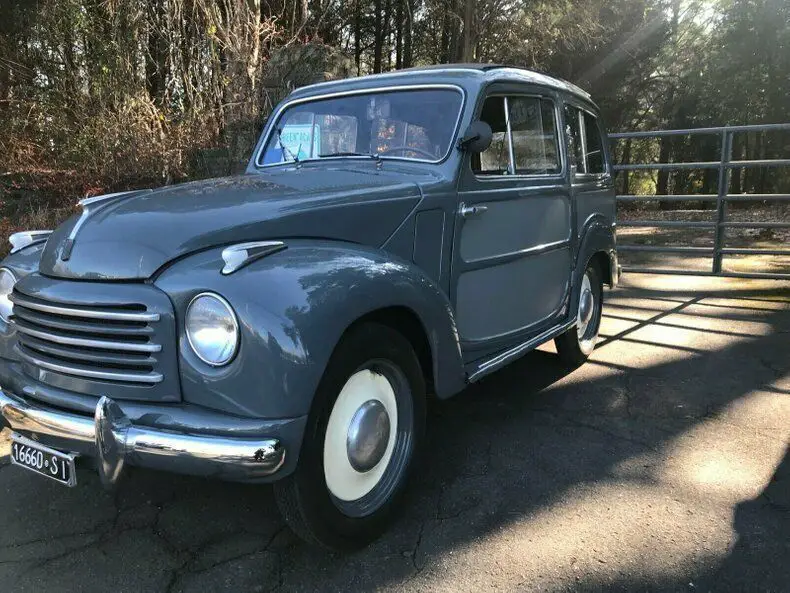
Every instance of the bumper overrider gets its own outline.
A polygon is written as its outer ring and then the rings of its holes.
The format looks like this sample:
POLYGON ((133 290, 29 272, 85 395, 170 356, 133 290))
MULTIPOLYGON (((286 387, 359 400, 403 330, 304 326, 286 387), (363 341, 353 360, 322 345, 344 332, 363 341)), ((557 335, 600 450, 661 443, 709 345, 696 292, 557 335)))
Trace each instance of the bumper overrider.
POLYGON ((169 431, 133 424, 116 402, 107 397, 99 398, 93 418, 37 405, 0 387, 0 425, 6 425, 13 431, 50 447, 96 459, 100 477, 107 487, 117 483, 127 465, 234 481, 256 481, 276 473, 285 464, 285 445, 277 438, 243 438, 169 431))

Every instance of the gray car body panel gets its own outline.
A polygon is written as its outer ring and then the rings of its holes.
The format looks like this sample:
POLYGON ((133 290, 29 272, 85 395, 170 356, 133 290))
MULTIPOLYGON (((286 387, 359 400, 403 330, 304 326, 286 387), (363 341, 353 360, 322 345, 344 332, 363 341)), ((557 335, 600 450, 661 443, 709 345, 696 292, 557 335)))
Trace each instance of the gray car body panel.
POLYGON ((205 251, 180 261, 166 270, 156 281, 157 287, 169 294, 177 311, 183 311, 190 300, 199 292, 210 290, 222 294, 230 303, 244 303, 237 311, 240 317, 241 345, 235 360, 223 367, 213 369, 198 359, 183 338, 179 344, 183 401, 246 416, 274 418, 296 416, 308 413, 314 392, 335 346, 351 324, 370 313, 391 307, 402 307, 417 317, 424 328, 432 351, 434 383, 438 393, 447 396, 463 388, 464 378, 453 313, 445 295, 427 275, 413 265, 381 250, 340 242, 308 240, 289 241, 287 249, 252 263, 236 273, 226 276, 217 273, 222 263, 220 250, 205 251))
MULTIPOLYGON (((441 162, 432 164, 395 159, 341 158, 259 167, 255 160, 272 127, 273 117, 263 132, 244 175, 118 195, 98 204, 75 232, 79 213, 55 230, 46 243, 24 248, 2 262, 20 278, 33 274, 62 296, 105 286, 130 287, 155 291, 171 302, 169 323, 175 337, 167 352, 178 364, 178 387, 162 397, 135 398, 113 383, 89 386, 76 376, 42 377, 16 357, 14 324, 0 323, 0 385, 54 407, 90 414, 100 393, 114 398, 133 422, 171 430, 213 434, 272 435, 282 439, 289 452, 280 476, 292 471, 315 390, 337 343, 351 324, 383 310, 404 312, 418 321, 430 350, 430 378, 436 394, 443 399, 461 391, 475 367, 568 323, 575 318, 580 277, 592 256, 614 251, 614 193, 609 182, 571 179, 570 167, 551 179, 473 182, 468 179, 469 154, 453 148, 441 162), (223 367, 211 367, 197 359, 184 335, 184 317, 188 301, 205 290, 221 294, 235 309, 241 332, 240 348, 233 361, 223 367), (287 248, 255 261, 228 275, 222 275, 222 248, 239 242, 281 240, 287 248), (508 228, 464 232, 458 204, 473 197, 477 203, 502 207, 490 219, 508 228), (468 283, 464 302, 458 302, 458 281, 465 264, 489 275, 468 283), (556 250, 522 259, 508 254, 554 241, 567 241, 556 250), (508 270, 486 265, 503 254, 517 264, 508 270), (493 300, 504 304, 478 316, 475 303, 493 300), (536 205, 551 224, 529 219, 536 205), (67 239, 76 232, 68 257, 62 257, 67 239), (524 216, 523 235, 513 220, 524 216)), ((462 89, 464 101, 457 127, 458 136, 474 119, 487 90, 543 93, 560 103, 566 99, 598 114, 588 95, 569 83, 512 68, 442 67, 327 83, 296 90, 283 102, 365 89, 447 84, 462 89)), ((34 277, 19 286, 39 285, 34 277)), ((566 163, 566 146, 559 147, 566 163)))

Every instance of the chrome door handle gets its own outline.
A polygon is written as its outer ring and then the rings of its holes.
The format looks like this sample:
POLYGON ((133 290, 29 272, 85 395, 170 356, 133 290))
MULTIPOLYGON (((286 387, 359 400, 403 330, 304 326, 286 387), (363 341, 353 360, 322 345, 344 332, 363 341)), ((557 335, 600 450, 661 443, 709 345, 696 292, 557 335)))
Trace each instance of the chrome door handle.
POLYGON ((459 211, 460 215, 464 218, 480 215, 488 210, 488 206, 466 206, 463 202, 460 206, 459 211))
POLYGON ((612 184, 612 178, 611 174, 605 173, 600 176, 598 180, 596 185, 599 187, 606 187, 612 184))

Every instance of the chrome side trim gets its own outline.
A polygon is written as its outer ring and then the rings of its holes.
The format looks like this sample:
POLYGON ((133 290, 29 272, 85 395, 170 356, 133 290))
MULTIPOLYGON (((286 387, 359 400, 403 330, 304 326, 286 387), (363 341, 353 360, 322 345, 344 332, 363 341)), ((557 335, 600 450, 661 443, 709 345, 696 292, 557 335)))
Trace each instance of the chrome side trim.
POLYGON ((24 334, 47 341, 66 345, 129 352, 138 352, 147 353, 160 352, 162 348, 161 344, 156 344, 125 342, 119 342, 86 338, 79 338, 50 333, 45 331, 37 330, 15 323, 16 330, 24 334))
POLYGON ((309 96, 285 101, 281 104, 270 118, 271 124, 267 127, 265 136, 258 149, 253 160, 255 167, 260 168, 287 165, 295 165, 308 162, 361 158, 370 160, 370 156, 356 157, 324 157, 301 159, 297 163, 293 161, 286 161, 278 163, 262 164, 262 157, 271 136, 278 123, 280 117, 287 108, 304 103, 363 94, 372 94, 386 92, 397 92, 413 90, 425 90, 438 89, 453 90, 461 95, 462 100, 458 110, 458 114, 447 152, 439 159, 432 161, 401 157, 383 156, 379 157, 384 159, 405 161, 426 164, 438 164, 446 160, 455 148, 458 131, 466 106, 466 93, 462 87, 452 84, 436 84, 424 83, 412 85, 395 85, 380 87, 356 89, 309 96))
POLYGON ((237 480, 252 480, 270 475, 278 471, 285 463, 286 451, 277 438, 232 438, 224 436, 191 434, 167 431, 133 425, 114 401, 104 396, 98 401, 93 418, 44 408, 26 401, 0 388, 0 426, 6 425, 14 431, 23 433, 58 449, 76 452, 98 458, 102 481, 109 486, 115 485, 123 473, 125 466, 136 466, 194 475, 237 480))
POLYGON ((529 340, 524 342, 490 358, 478 365, 477 369, 469 375, 468 382, 472 383, 478 380, 517 358, 527 353, 543 343, 560 335, 575 325, 576 321, 575 318, 570 321, 550 329, 529 340))
MULTIPOLYGON (((571 238, 567 238, 551 242, 537 245, 525 248, 520 250, 478 258, 468 260, 464 260, 464 263, 473 266, 479 266, 479 264, 494 265, 523 257, 527 257, 544 254, 553 251, 570 247, 571 238)), ((470 267, 469 270, 476 269, 478 267, 470 267)))
POLYGON ((9 236, 9 241, 12 246, 10 253, 11 255, 29 246, 37 243, 46 242, 49 236, 54 231, 50 230, 31 230, 14 233, 9 236))
POLYGON ((92 309, 82 309, 61 305, 56 305, 39 303, 26 299, 17 292, 10 295, 9 298, 12 302, 26 308, 48 313, 83 318, 116 321, 127 321, 150 322, 158 321, 161 316, 157 313, 112 311, 92 309))
POLYGON ((260 241, 243 243, 227 247, 222 252, 222 258, 225 264, 220 272, 224 275, 229 275, 252 262, 265 256, 269 255, 286 248, 286 245, 281 241, 260 241))
POLYGON ((24 360, 40 368, 64 374, 102 380, 118 381, 134 383, 153 384, 163 381, 163 375, 159 373, 130 373, 122 371, 100 371, 62 364, 48 362, 30 354, 21 348, 17 348, 16 351, 24 360))

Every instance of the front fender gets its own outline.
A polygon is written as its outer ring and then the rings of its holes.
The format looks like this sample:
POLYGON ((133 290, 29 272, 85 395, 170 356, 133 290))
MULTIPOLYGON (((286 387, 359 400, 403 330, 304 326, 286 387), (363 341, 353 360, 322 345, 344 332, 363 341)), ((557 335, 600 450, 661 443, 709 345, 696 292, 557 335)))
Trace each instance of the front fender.
POLYGON ((185 401, 244 415, 272 418, 300 416, 309 411, 313 395, 331 354, 346 329, 357 319, 379 309, 396 306, 408 308, 420 319, 432 351, 435 389, 441 397, 460 391, 465 384, 460 348, 452 310, 444 293, 416 267, 377 249, 331 241, 288 241, 287 249, 259 260, 227 276, 219 274, 223 264, 220 249, 205 251, 180 260, 165 270, 154 282, 174 301, 178 327, 183 397, 185 401), (233 305, 239 319, 241 342, 237 357, 228 366, 217 369, 203 363, 194 355, 184 337, 183 320, 186 307, 195 294, 214 290, 233 305))

